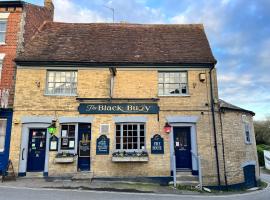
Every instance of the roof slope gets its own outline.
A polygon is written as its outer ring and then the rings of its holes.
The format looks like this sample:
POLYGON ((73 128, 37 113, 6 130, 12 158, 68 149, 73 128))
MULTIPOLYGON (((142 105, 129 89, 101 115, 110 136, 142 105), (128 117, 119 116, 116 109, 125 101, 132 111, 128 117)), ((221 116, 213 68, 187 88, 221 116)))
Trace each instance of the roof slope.
POLYGON ((221 109, 235 110, 238 111, 249 113, 254 116, 255 114, 254 112, 244 109, 229 103, 221 99, 219 99, 219 104, 221 109))
POLYGON ((71 23, 47 22, 41 29, 39 33, 34 37, 26 47, 24 52, 20 53, 16 60, 17 63, 30 62, 75 62, 98 63, 130 63, 145 64, 149 63, 172 64, 181 64, 185 63, 192 64, 212 64, 216 63, 202 25, 153 25, 131 24, 120 24, 98 23, 87 24, 71 23))

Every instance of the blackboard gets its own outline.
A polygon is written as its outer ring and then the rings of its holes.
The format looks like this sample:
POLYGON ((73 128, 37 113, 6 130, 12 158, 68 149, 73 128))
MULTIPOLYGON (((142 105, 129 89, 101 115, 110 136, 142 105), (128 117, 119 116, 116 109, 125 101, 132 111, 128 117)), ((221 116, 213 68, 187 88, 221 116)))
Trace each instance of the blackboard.
POLYGON ((151 138, 151 153, 154 154, 164 154, 164 139, 159 135, 157 134, 152 137, 154 138, 151 138))
POLYGON ((99 155, 108 155, 109 153, 109 144, 110 142, 106 135, 102 135, 97 139, 96 148, 96 154, 99 155))
POLYGON ((90 141, 88 140, 86 141, 80 141, 79 144, 79 157, 90 157, 90 141))

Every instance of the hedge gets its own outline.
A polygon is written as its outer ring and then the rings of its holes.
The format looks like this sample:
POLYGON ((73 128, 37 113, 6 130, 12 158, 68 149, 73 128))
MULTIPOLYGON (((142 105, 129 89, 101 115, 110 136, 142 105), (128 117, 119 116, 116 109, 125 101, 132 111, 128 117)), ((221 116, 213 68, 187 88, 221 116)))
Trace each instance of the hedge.
POLYGON ((264 152, 262 151, 266 150, 270 151, 270 147, 269 145, 261 144, 259 145, 257 145, 257 149, 259 164, 261 166, 265 166, 264 157, 264 152))

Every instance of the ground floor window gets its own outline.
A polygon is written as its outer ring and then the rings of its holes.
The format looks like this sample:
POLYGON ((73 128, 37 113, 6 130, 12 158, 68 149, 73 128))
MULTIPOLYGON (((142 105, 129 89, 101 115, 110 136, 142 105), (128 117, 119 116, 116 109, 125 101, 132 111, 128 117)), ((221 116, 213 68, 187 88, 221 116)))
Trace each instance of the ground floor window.
POLYGON ((145 148, 145 124, 139 123, 119 123, 121 124, 116 124, 116 150, 144 150, 145 148))
POLYGON ((0 119, 0 152, 4 152, 5 144, 6 131, 7 121, 6 119, 0 119))
POLYGON ((76 125, 72 124, 63 124, 65 125, 61 125, 61 150, 75 150, 75 137, 76 125))

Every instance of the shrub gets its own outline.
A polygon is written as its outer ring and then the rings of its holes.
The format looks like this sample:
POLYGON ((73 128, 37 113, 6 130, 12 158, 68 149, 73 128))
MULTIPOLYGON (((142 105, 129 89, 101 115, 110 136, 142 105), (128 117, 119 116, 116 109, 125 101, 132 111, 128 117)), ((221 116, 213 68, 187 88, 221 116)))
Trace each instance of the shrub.
POLYGON ((264 158, 264 152, 262 151, 266 150, 270 151, 270 147, 269 145, 261 144, 259 145, 257 145, 257 149, 259 164, 260 166, 264 166, 265 165, 264 158))

